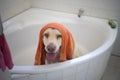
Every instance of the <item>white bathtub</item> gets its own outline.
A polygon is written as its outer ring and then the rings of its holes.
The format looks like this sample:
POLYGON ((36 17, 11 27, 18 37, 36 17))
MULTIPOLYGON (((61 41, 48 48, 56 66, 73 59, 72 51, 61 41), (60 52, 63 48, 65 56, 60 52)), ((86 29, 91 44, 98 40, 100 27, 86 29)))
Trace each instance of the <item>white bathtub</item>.
POLYGON ((52 11, 39 9, 32 8, 11 19, 10 19, 4 23, 4 28, 8 43, 10 47, 12 54, 13 59, 15 64, 14 68, 10 71, 12 78, 12 80, 59 80, 101 80, 103 74, 107 64, 112 48, 116 38, 117 32, 117 27, 116 29, 112 29, 108 24, 108 20, 95 18, 86 16, 83 16, 79 18, 78 19, 77 15, 52 11), (38 66, 33 66, 34 58, 38 42, 38 35, 41 28, 41 27, 50 22, 58 22, 66 26, 72 33, 74 37, 75 41, 75 43, 79 46, 81 46, 88 50, 88 53, 83 56, 64 62, 54 64, 38 66))

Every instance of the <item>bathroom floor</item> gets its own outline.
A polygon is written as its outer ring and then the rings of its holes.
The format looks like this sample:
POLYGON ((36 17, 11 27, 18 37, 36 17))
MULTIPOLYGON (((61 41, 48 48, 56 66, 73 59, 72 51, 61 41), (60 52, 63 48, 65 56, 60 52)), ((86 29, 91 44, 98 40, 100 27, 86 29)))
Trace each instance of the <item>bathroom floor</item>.
POLYGON ((102 80, 120 80, 120 57, 116 56, 111 56, 108 63, 107 67, 102 80))

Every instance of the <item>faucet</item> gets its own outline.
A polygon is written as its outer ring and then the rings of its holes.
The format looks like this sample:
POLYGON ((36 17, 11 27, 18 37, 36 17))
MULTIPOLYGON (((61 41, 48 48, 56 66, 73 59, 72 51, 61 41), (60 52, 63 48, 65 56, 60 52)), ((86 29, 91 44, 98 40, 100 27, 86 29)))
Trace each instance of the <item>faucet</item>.
POLYGON ((3 27, 1 19, 1 15, 0 17, 0 36, 3 32, 3 27))
POLYGON ((79 9, 78 16, 78 17, 82 17, 81 16, 84 12, 84 10, 83 9, 79 9))

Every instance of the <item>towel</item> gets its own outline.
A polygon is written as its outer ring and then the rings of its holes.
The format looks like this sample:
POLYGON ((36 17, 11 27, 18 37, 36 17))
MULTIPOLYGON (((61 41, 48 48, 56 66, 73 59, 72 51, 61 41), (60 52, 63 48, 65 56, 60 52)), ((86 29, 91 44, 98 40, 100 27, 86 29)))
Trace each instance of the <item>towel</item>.
POLYGON ((62 35, 62 44, 60 54, 60 62, 61 62, 72 59, 73 57, 74 48, 75 46, 74 41, 72 35, 68 30, 68 29, 65 28, 62 24, 58 23, 49 23, 43 27, 40 32, 39 36, 39 40, 37 50, 36 52, 34 65, 41 65, 45 64, 46 53, 44 47, 45 47, 42 40, 43 40, 43 34, 46 29, 50 28, 54 28, 60 31, 62 35))
POLYGON ((6 70, 6 66, 10 69, 14 68, 13 67, 13 63, 10 51, 5 37, 3 32, 0 36, 0 68, 3 72, 4 71, 6 70))

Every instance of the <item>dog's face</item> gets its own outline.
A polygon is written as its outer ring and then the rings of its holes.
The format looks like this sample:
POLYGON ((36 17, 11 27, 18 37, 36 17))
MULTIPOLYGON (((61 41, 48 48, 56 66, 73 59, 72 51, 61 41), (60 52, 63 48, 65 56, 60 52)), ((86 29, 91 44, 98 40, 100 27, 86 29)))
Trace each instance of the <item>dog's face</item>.
POLYGON ((46 30, 45 31, 43 35, 43 41, 45 48, 46 53, 47 51, 46 56, 49 61, 50 60, 54 60, 59 52, 61 47, 62 41, 62 35, 59 30, 58 30, 54 28, 49 28, 46 30))

